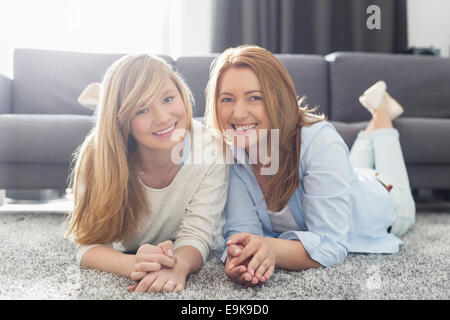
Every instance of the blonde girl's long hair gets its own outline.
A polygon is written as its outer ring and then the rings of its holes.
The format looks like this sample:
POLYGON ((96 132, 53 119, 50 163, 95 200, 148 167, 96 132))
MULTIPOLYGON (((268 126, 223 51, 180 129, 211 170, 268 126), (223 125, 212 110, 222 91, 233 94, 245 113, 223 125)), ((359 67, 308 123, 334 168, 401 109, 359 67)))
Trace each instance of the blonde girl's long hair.
POLYGON ((131 123, 137 112, 157 95, 167 78, 173 81, 180 93, 187 111, 188 122, 187 131, 192 129, 192 94, 180 76, 161 58, 147 54, 127 55, 114 62, 106 72, 103 80, 96 122, 94 127, 74 155, 75 165, 69 176, 69 185, 74 189, 74 209, 68 218, 70 224, 66 236, 72 237, 78 244, 105 244, 128 239, 139 225, 140 217, 143 213, 149 214, 149 206, 138 178, 136 166, 137 143, 131 133, 131 123))
POLYGON ((310 110, 305 102, 306 96, 299 98, 296 92, 295 86, 286 68, 272 53, 265 49, 257 46, 246 46, 227 49, 213 61, 210 71, 210 77, 206 90, 206 100, 205 119, 208 127, 217 129, 224 134, 218 115, 218 99, 220 82, 224 72, 231 67, 242 68, 250 68, 256 75, 259 80, 262 90, 265 104, 272 129, 279 129, 279 156, 280 162, 278 172, 272 176, 262 188, 268 209, 272 211, 280 211, 288 202, 300 182, 299 172, 301 139, 301 128, 326 119, 323 114, 315 114, 318 106, 310 110))

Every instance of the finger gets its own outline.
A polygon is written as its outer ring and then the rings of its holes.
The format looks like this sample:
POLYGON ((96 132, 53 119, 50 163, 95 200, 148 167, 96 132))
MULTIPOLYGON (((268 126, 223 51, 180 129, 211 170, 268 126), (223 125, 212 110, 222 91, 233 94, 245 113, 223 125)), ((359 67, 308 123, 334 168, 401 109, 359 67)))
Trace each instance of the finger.
MULTIPOLYGON (((227 270, 231 270, 237 267, 239 265, 235 264, 235 261, 233 256, 232 256, 228 256, 226 262, 226 268, 227 270)), ((244 263, 241 263, 243 264, 239 264, 245 267, 244 263)))
POLYGON ((138 285, 139 282, 135 282, 133 285, 128 287, 127 290, 129 292, 131 292, 135 290, 138 285))
POLYGON ((161 249, 156 246, 147 243, 140 246, 137 252, 137 254, 144 254, 142 253, 151 254, 159 254, 161 253, 161 249))
POLYGON ((269 280, 272 276, 274 272, 275 266, 273 265, 271 266, 270 266, 264 275, 264 277, 265 281, 269 280))
POLYGON ((147 272, 133 272, 130 274, 130 278, 135 281, 139 281, 143 279, 147 274, 147 272))
POLYGON ((227 253, 228 255, 233 257, 238 256, 241 252, 242 250, 240 246, 236 245, 229 245, 227 249, 227 253))
POLYGON ((155 273, 151 273, 149 274, 141 280, 135 290, 135 292, 146 292, 153 283, 157 277, 157 274, 155 273))
POLYGON ((177 284, 176 289, 175 287, 174 292, 178 293, 184 290, 184 285, 182 284, 177 284))
POLYGON ((246 282, 251 282, 253 278, 253 277, 249 272, 245 272, 242 277, 243 277, 243 280, 244 278, 246 282))
POLYGON ((234 280, 236 283, 243 284, 247 283, 247 279, 246 281, 244 274, 243 274, 239 277, 231 280, 234 280))
POLYGON ((259 282, 259 281, 258 277, 254 276, 253 277, 251 281, 251 282, 253 285, 257 285, 259 282))
POLYGON ((243 275, 238 278, 238 282, 247 286, 253 286, 252 279, 254 278, 247 272, 246 271, 243 275))
POLYGON ((267 259, 267 258, 262 250, 258 250, 249 263, 247 267, 249 273, 253 275, 252 276, 256 273, 255 272, 260 266, 263 262, 263 261, 267 259))
POLYGON ((233 234, 227 242, 226 244, 229 245, 235 244, 239 243, 245 246, 249 241, 249 238, 250 234, 246 233, 236 233, 238 234, 233 234))
POLYGON ((171 240, 167 240, 157 245, 162 250, 164 254, 170 257, 173 257, 173 243, 171 240))
POLYGON ((246 270, 245 266, 238 266, 234 268, 229 272, 229 277, 233 278, 237 278, 241 276, 242 274, 246 272, 246 270))
POLYGON ((158 263, 162 266, 168 267, 171 268, 175 266, 175 260, 163 254, 142 254, 141 256, 137 257, 138 262, 149 262, 158 263))
POLYGON ((152 293, 160 292, 165 284, 167 282, 163 279, 159 278, 157 278, 148 289, 147 292, 154 292, 152 293))
POLYGON ((268 258, 266 258, 255 271, 255 275, 261 278, 262 278, 270 266, 271 264, 271 260, 268 258))
POLYGON ((159 263, 155 262, 140 262, 136 264, 135 264, 133 272, 151 272, 160 270, 162 267, 163 266, 159 263))
POLYGON ((162 291, 166 291, 170 292, 174 291, 175 287, 176 289, 177 284, 173 281, 171 280, 170 280, 166 281, 166 282, 162 288, 162 291))
POLYGON ((244 247, 238 257, 233 257, 230 263, 236 265, 240 265, 250 257, 255 254, 257 250, 256 245, 252 244, 254 243, 250 243, 245 247, 244 247))

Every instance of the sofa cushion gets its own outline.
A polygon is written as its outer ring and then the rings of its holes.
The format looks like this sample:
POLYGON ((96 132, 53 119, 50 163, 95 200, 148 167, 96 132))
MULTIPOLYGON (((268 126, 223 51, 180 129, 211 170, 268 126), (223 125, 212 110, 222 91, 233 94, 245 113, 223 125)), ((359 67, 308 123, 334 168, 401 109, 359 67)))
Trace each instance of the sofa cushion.
POLYGON ((406 109, 402 117, 446 118, 450 118, 450 92, 449 88, 450 78, 450 59, 430 56, 418 56, 398 54, 343 52, 338 52, 325 56, 330 65, 330 104, 331 120, 347 122, 364 121, 369 120, 371 116, 369 112, 360 105, 358 98, 363 92, 378 80, 384 80, 387 85, 387 91, 406 109))
MULTIPOLYGON (((300 97, 306 95, 308 104, 312 107, 318 105, 320 112, 328 113, 328 87, 327 64, 322 56, 314 55, 288 54, 277 54, 276 57, 284 64, 291 76, 296 87, 297 93, 300 97)), ((214 59, 219 54, 213 54, 206 56, 201 56, 181 57, 176 60, 177 69, 182 76, 186 81, 194 96, 195 101, 194 116, 199 117, 204 116, 206 98, 205 97, 205 89, 209 78, 210 66, 214 59)))
MULTIPOLYGON (((12 112, 18 114, 79 114, 90 115, 94 112, 82 106, 77 102, 78 96, 90 82, 101 82, 104 75, 109 66, 124 54, 108 54, 86 53, 31 49, 16 49, 14 53, 14 72, 13 105, 12 112)), ((160 56, 173 65, 173 59, 166 56, 160 56)))
POLYGON ((10 114, 8 115, 0 115, 0 162, 29 163, 55 163, 68 164, 72 159, 72 154, 83 141, 86 136, 93 126, 94 120, 93 116, 77 115, 18 115, 10 114))

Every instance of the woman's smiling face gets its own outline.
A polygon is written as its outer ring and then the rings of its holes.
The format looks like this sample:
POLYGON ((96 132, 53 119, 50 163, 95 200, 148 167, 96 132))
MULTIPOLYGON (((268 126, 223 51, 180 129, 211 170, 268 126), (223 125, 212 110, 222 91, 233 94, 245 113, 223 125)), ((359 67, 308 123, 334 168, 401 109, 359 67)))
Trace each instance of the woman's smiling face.
POLYGON ((167 150, 173 148, 179 142, 178 139, 172 139, 172 135, 176 129, 187 129, 187 112, 181 94, 173 81, 168 76, 161 89, 149 103, 138 111, 131 123, 131 132, 140 147, 144 147, 157 150, 167 150))
POLYGON ((259 138, 266 137, 271 127, 271 122, 268 115, 260 83, 255 73, 248 67, 230 67, 223 73, 218 85, 217 112, 222 129, 227 131, 228 137, 234 140, 235 145, 248 151, 248 148, 257 144, 259 138), (260 131, 262 128, 267 130, 260 131))

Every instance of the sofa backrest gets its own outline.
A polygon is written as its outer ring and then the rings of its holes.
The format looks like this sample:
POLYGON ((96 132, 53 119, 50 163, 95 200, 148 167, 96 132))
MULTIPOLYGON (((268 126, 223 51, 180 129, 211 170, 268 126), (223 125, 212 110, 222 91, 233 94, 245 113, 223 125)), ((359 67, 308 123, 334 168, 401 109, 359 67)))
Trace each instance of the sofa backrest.
POLYGON ((218 55, 209 55, 205 56, 201 56, 179 57, 176 61, 176 67, 181 76, 185 81, 192 93, 196 104, 193 107, 193 116, 199 118, 204 116, 205 104, 205 91, 209 76, 210 66, 214 59, 218 55))
MULTIPOLYGON (((308 104, 312 107, 318 105, 318 111, 327 114, 329 110, 328 96, 327 63, 322 56, 314 55, 290 54, 277 54, 276 56, 284 64, 291 76, 296 87, 297 93, 300 97, 306 94, 308 104)), ((209 77, 210 66, 214 59, 219 54, 211 54, 213 55, 181 57, 176 60, 176 65, 178 71, 186 81, 194 96, 195 102, 194 117, 203 117, 205 109, 205 90, 209 77)))
MULTIPOLYGON (((88 84, 92 82, 101 82, 106 71, 113 62, 125 54, 84 53, 46 50, 30 49, 16 49, 14 53, 14 80, 12 106, 12 113, 21 114, 78 114, 91 115, 92 111, 80 105, 77 101, 78 97, 88 84)), ((174 66, 174 60, 167 56, 160 56, 174 66)))
MULTIPOLYGON (((365 90, 378 80, 386 81, 389 93, 405 107, 405 117, 450 118, 450 59, 436 57, 393 54, 350 52, 337 52, 326 56, 299 54, 276 54, 286 67, 293 79, 299 96, 306 95, 308 104, 312 107, 318 105, 320 111, 326 114, 330 120, 347 122, 368 121, 371 115, 360 105, 358 98, 365 90)), ((12 90, 11 112, 19 114, 78 114, 91 115, 92 111, 79 105, 77 98, 85 87, 92 82, 100 82, 108 67, 124 54, 83 53, 32 49, 16 49, 14 55, 14 79, 12 90)), ((178 70, 192 91, 195 99, 194 117, 203 117, 205 106, 205 91, 211 63, 218 54, 179 57, 175 62, 170 56, 161 56, 178 70)))
POLYGON ((403 117, 450 118, 450 59, 431 56, 416 56, 401 54, 367 53, 352 52, 335 52, 324 57, 329 62, 330 74, 330 101, 331 119, 335 121, 353 122, 370 120, 371 114, 360 105, 358 98, 366 89, 379 80, 384 80, 387 85, 387 90, 405 109, 403 117))

